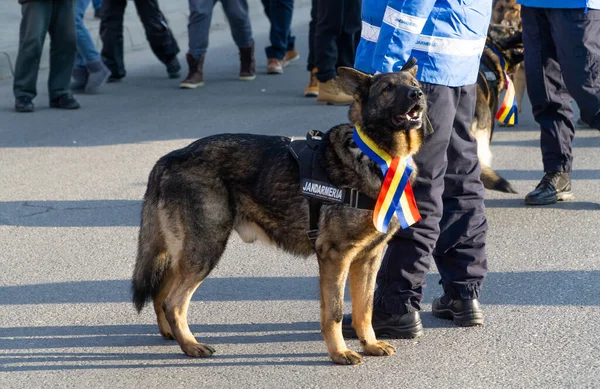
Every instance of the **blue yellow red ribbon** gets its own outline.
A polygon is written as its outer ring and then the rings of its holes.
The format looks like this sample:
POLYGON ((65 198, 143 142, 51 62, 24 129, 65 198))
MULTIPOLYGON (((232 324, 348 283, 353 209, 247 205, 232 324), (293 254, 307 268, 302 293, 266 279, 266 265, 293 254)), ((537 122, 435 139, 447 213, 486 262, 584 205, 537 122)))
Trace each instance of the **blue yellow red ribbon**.
POLYGON ((412 158, 410 157, 403 159, 391 156, 376 144, 356 125, 354 129, 353 137, 355 142, 361 150, 371 159, 378 164, 383 174, 384 178, 374 211, 373 218, 373 222, 377 230, 384 233, 387 232, 388 225, 395 212, 403 229, 407 228, 421 219, 410 183, 410 176, 413 170, 410 164, 412 158))
POLYGON ((505 80, 505 89, 506 91, 502 102, 495 116, 496 119, 501 122, 508 125, 513 125, 518 124, 518 108, 515 90, 513 82, 508 73, 508 65, 501 52, 491 45, 489 48, 496 54, 500 61, 505 80))

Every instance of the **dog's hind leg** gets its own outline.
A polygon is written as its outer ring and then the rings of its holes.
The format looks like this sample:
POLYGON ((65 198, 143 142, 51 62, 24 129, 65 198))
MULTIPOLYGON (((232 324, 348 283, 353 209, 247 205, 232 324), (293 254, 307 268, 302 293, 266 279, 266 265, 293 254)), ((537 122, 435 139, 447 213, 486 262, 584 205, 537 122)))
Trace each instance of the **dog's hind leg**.
POLYGON ((175 276, 172 268, 169 268, 166 273, 159 290, 157 294, 153 298, 153 303, 155 311, 157 317, 157 321, 161 335, 167 339, 175 339, 174 336, 163 309, 163 304, 171 289, 173 285, 173 281, 175 276))
POLYGON ((178 250, 170 250, 172 257, 169 281, 164 289, 169 289, 162 306, 166 318, 175 338, 186 355, 194 357, 210 357, 216 350, 209 345, 198 342, 190 331, 187 320, 187 314, 190 300, 195 290, 217 264, 224 251, 233 227, 233 215, 228 203, 228 197, 225 192, 218 193, 214 186, 210 191, 202 192, 202 188, 197 189, 202 195, 202 203, 192 202, 181 207, 180 212, 182 233, 171 247, 178 250))
POLYGON ((373 299, 377 273, 381 262, 381 258, 382 250, 375 250, 367 255, 356 258, 352 263, 350 267, 350 291, 352 302, 352 312, 353 324, 362 347, 365 354, 375 356, 386 356, 393 355, 396 349, 388 343, 381 341, 377 341, 372 325, 372 321, 373 299))

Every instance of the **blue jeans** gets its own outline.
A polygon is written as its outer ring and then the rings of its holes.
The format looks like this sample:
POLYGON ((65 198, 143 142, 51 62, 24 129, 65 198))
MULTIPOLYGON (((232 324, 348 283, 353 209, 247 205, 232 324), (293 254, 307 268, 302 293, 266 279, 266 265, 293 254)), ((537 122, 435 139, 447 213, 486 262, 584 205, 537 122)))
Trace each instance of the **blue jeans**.
POLYGON ((77 0, 76 3, 75 16, 75 20, 77 40, 77 52, 75 60, 75 67, 85 67, 87 63, 100 60, 100 54, 97 50, 90 34, 84 24, 83 20, 85 12, 89 5, 91 0, 77 0))
MULTIPOLYGON (((188 28, 189 42, 189 52, 193 57, 197 59, 207 51, 209 40, 209 30, 214 6, 218 0, 189 0, 189 6, 190 12, 188 28)), ((234 41, 238 47, 249 47, 254 45, 252 34, 250 21, 248 15, 248 5, 247 0, 221 0, 222 6, 229 23, 234 41)))
POLYGON ((294 0, 261 0, 264 8, 264 11, 271 24, 270 33, 270 39, 271 45, 265 49, 267 58, 274 58, 283 59, 287 51, 295 49, 295 37, 291 35, 291 31, 290 27, 292 19, 294 0))

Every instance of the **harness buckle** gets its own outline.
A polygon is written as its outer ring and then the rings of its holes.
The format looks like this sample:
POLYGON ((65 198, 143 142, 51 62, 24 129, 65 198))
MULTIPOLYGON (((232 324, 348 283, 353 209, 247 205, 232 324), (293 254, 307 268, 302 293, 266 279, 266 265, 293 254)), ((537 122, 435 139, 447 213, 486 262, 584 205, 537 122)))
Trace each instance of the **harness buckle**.
POLYGON ((353 188, 350 188, 350 194, 349 205, 354 208, 358 208, 359 195, 360 193, 357 189, 353 188))
POLYGON ((319 231, 318 229, 313 229, 315 230, 310 230, 306 232, 307 235, 310 240, 314 242, 317 239, 319 231))

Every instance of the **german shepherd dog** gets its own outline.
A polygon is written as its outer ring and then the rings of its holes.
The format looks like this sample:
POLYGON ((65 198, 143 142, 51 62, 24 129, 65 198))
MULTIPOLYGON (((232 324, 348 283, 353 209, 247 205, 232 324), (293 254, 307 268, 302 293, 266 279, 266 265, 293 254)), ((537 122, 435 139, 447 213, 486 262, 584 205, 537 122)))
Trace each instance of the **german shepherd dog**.
MULTIPOLYGON (((365 355, 388 356, 396 352, 391 345, 376 339, 371 323, 373 297, 376 277, 384 247, 400 224, 394 217, 385 235, 374 228, 373 211, 352 208, 343 204, 322 203, 318 225, 319 233, 314 243, 306 236, 309 225, 309 203, 301 190, 298 164, 289 151, 291 138, 242 134, 221 134, 200 139, 182 149, 174 151, 159 159, 151 172, 143 203, 138 252, 132 281, 133 301, 138 311, 152 298, 160 332, 165 338, 176 339, 184 353, 192 357, 209 357, 216 351, 210 345, 198 342, 188 327, 187 312, 191 295, 216 265, 223 253, 231 233, 235 230, 245 242, 265 241, 295 255, 307 257, 316 252, 319 268, 321 312, 321 329, 330 358, 335 364, 352 365, 363 363, 363 357, 347 348, 341 332, 345 282, 349 274, 353 322, 365 355)), ((349 118, 376 144, 394 157, 404 158, 417 152, 423 142, 426 102, 415 76, 416 67, 408 71, 371 76, 350 68, 339 68, 338 74, 352 92, 356 101, 351 108, 349 118)), ((339 188, 354 188, 376 200, 384 179, 379 167, 359 149, 353 139, 353 124, 341 124, 330 129, 323 137, 326 141, 320 161, 332 184, 339 188)))
POLYGON ((508 65, 508 73, 512 72, 523 60, 524 56, 521 32, 509 26, 497 24, 491 24, 488 31, 486 46, 482 54, 480 69, 477 80, 477 95, 475 113, 471 129, 471 134, 477 141, 478 155, 482 168, 481 179, 487 189, 508 193, 517 193, 507 181, 496 173, 491 167, 492 157, 490 146, 495 125, 495 120, 494 116, 499 107, 500 94, 505 88, 505 76, 498 53, 502 56, 508 65))

